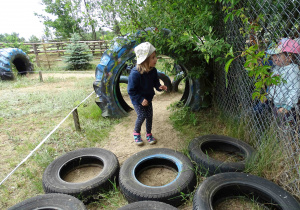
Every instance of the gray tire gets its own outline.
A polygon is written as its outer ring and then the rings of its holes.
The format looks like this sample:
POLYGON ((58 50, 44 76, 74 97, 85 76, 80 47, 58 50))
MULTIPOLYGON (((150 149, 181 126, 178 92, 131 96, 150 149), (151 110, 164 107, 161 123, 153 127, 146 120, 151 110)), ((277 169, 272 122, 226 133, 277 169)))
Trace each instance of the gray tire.
POLYGON ((138 201, 140 202, 135 202, 122 207, 117 210, 175 210, 178 209, 168 204, 162 202, 152 201, 138 201))
POLYGON ((9 208, 8 210, 24 210, 43 209, 50 209, 71 210, 86 210, 86 208, 82 202, 76 198, 72 196, 64 194, 58 194, 52 193, 54 194, 50 194, 40 195, 36 196, 23 201, 9 208))

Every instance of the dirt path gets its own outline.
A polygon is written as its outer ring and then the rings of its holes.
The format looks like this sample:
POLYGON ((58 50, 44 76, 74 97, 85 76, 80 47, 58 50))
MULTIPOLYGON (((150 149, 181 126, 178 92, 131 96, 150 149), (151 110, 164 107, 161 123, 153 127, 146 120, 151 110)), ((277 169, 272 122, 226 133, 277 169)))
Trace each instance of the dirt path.
MULTIPOLYGON (((142 146, 137 146, 133 141, 133 131, 136 118, 136 114, 135 111, 131 111, 126 119, 122 120, 122 122, 115 126, 115 131, 110 133, 108 141, 98 146, 111 151, 118 157, 120 164, 121 164, 130 156, 138 152, 146 149, 155 148, 168 148, 177 150, 181 148, 179 143, 183 141, 179 137, 178 133, 173 128, 170 122, 169 118, 170 112, 167 108, 170 104, 176 101, 179 101, 182 94, 176 93, 167 93, 159 94, 159 93, 154 97, 153 104, 153 127, 152 131, 153 135, 157 140, 157 143, 153 145, 148 144, 145 140, 145 123, 143 124, 141 132, 143 141, 146 143, 142 146)), ((131 105, 128 99, 124 97, 127 102, 131 105)))

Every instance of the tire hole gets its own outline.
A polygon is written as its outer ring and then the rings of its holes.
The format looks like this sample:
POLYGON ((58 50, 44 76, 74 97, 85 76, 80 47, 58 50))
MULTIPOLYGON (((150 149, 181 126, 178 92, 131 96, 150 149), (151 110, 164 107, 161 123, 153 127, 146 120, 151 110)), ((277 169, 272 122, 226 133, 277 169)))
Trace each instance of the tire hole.
POLYGON ((150 186, 163 186, 168 184, 174 180, 177 177, 178 173, 178 169, 175 163, 172 161, 168 159, 162 158, 152 158, 143 161, 136 167, 135 171, 135 175, 138 181, 145 185, 150 186))
POLYGON ((61 178, 65 181, 68 182, 76 183, 80 183, 88 181, 96 177, 100 174, 102 170, 104 165, 102 161, 99 158, 87 156, 85 157, 76 158, 66 163, 61 169, 59 173, 61 178))
POLYGON ((268 209, 261 204, 257 202, 246 197, 234 197, 232 198, 228 198, 220 202, 216 205, 214 209, 217 210, 241 210, 239 209, 248 210, 254 210, 252 209, 259 210, 264 210, 268 209))
POLYGON ((240 162, 246 159, 239 153, 216 150, 209 149, 204 151, 208 156, 216 160, 218 160, 224 162, 240 162))
POLYGON ((232 145, 221 142, 216 142, 218 143, 213 142, 210 142, 203 144, 201 150, 208 156, 213 159, 218 160, 224 162, 237 162, 244 161, 245 159, 245 157, 243 153, 239 148, 232 145))
POLYGON ((64 181, 72 183, 80 183, 88 181, 94 178, 100 174, 103 168, 104 167, 98 166, 82 166, 80 167, 75 169, 66 174, 64 178, 63 179, 64 181))
POLYGON ((173 181, 176 177, 178 173, 178 172, 173 170, 169 168, 161 167, 153 167, 145 170, 140 173, 139 174, 137 178, 139 182, 140 182, 145 185, 150 186, 163 186, 168 184, 173 181))

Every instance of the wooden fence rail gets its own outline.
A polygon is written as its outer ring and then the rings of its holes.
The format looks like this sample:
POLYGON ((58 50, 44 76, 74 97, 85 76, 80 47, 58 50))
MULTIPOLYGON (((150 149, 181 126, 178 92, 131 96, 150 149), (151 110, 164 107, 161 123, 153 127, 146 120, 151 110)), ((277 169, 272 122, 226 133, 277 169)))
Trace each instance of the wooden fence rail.
MULTIPOLYGON (((24 43, 24 45, 29 45, 30 47, 28 54, 35 54, 35 60, 36 64, 40 67, 41 66, 41 62, 47 62, 49 66, 49 60, 47 54, 52 54, 56 53, 59 56, 63 55, 66 51, 66 46, 72 42, 70 41, 64 41, 62 42, 51 42, 45 43, 47 42, 37 43, 24 43), (41 54, 46 55, 46 57, 47 61, 43 61, 40 57, 41 54)), ((98 53, 102 54, 107 48, 108 50, 108 41, 102 40, 98 40, 100 41, 79 41, 79 43, 85 43, 89 48, 93 54, 98 53)), ((0 48, 3 48, 4 43, 0 43, 0 48)))

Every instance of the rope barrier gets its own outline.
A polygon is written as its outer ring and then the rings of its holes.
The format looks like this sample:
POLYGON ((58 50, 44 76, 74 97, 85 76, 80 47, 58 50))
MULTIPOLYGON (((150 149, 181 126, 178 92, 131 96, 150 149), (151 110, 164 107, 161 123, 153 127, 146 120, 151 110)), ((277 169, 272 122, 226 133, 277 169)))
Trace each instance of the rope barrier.
POLYGON ((40 148, 49 137, 57 130, 60 126, 73 112, 75 110, 91 96, 95 91, 93 91, 93 92, 88 95, 90 96, 88 96, 69 113, 54 129, 38 144, 35 149, 30 152, 29 155, 22 160, 5 178, 1 181, 0 186, 22 165, 28 158, 32 156, 35 151, 40 148))

